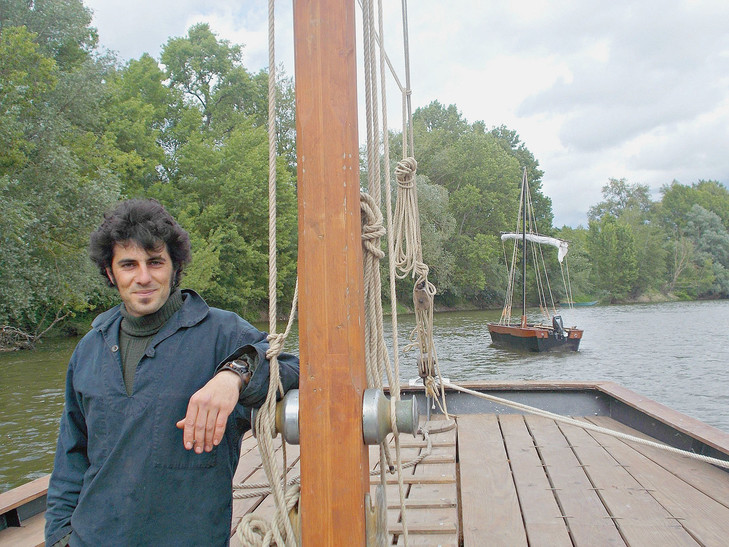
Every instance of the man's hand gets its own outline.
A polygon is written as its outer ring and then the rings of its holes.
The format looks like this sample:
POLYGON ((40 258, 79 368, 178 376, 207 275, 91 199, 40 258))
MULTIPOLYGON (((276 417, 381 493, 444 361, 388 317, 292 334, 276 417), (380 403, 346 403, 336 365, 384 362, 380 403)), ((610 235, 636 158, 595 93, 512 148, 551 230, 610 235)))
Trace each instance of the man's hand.
POLYGON ((185 418, 177 422, 176 427, 183 430, 183 444, 186 450, 194 449, 198 455, 204 451, 209 452, 221 442, 226 427, 227 419, 237 404, 242 386, 241 378, 234 372, 224 370, 217 374, 204 386, 194 394, 189 401, 185 418))

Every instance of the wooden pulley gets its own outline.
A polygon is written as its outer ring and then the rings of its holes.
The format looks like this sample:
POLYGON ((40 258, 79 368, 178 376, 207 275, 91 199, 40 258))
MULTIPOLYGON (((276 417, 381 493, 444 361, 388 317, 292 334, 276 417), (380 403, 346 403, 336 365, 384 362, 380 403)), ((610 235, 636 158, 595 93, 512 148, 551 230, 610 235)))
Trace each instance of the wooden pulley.
POLYGON ((435 359, 432 359, 428 353, 421 355, 418 360, 418 364, 419 376, 422 378, 426 378, 435 374, 435 359))
POLYGON ((413 290, 413 300, 416 311, 426 311, 432 308, 433 302, 433 297, 427 292, 426 287, 427 281, 423 280, 416 284, 413 290))

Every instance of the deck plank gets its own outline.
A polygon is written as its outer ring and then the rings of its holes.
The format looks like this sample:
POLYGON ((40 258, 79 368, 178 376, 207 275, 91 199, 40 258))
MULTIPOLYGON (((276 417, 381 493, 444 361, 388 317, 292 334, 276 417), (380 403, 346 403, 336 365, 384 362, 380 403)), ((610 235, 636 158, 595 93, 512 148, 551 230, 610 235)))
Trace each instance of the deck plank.
MULTIPOLYGON (((700 543, 706 545, 724 545, 727 541, 727 522, 729 522, 729 508, 687 483, 675 474, 642 454, 624 441, 608 435, 590 432, 591 436, 600 442, 618 461, 627 466, 630 473, 674 518, 700 543)), ((729 498, 729 474, 722 480, 725 490, 724 499, 729 498)), ((687 464, 682 462, 676 466, 687 464)))
POLYGON ((555 494, 567 519, 567 523, 575 545, 625 546, 625 544, 612 520, 564 436, 553 420, 532 416, 526 416, 525 420, 538 447, 555 490, 555 494))
MULTIPOLYGON (((715 500, 724 506, 729 507, 729 473, 715 466, 690 458, 648 446, 632 443, 627 443, 637 451, 644 455, 715 500)), ((645 439, 654 440, 654 439, 611 418, 604 416, 593 416, 585 419, 594 424, 645 439)))
POLYGON ((45 523, 44 512, 24 520, 20 527, 10 527, 2 530, 2 538, 1 542, 3 547, 35 547, 45 545, 45 540, 44 533, 45 523))
MULTIPOLYGON (((429 455, 412 469, 406 488, 406 522, 408 530, 408 544, 417 545, 458 545, 459 528, 457 497, 456 443, 456 429, 431 434, 432 449, 429 455)), ((390 536, 397 535, 397 544, 403 544, 402 519, 399 502, 399 492, 395 491, 394 497, 388 492, 388 506, 394 509, 389 510, 388 531, 390 536)), ((430 429, 439 428, 440 418, 429 423, 430 429)), ((417 455, 425 454, 426 445, 417 446, 417 455)), ((409 460, 403 457, 403 464, 409 460)))
POLYGON ((465 547, 486 545, 495 546, 527 546, 527 540, 516 491, 496 416, 492 415, 460 415, 458 419, 458 449, 460 468, 461 502, 463 535, 463 543, 465 547))
POLYGON ((527 535, 530 546, 571 546, 572 544, 562 513, 553 493, 538 452, 522 415, 512 414, 498 416, 518 495, 527 535))
POLYGON ((623 537, 629 545, 697 545, 695 541, 674 518, 623 466, 633 462, 617 461, 611 453, 583 429, 576 426, 560 424, 560 428, 572 446, 586 473, 595 486, 609 513, 614 520, 623 537))

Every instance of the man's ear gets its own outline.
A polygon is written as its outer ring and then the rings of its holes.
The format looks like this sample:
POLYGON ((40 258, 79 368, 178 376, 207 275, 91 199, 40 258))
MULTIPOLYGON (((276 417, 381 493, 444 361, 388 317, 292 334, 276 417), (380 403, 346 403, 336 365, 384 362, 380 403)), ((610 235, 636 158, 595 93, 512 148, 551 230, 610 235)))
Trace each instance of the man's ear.
POLYGON ((110 268, 108 267, 104 270, 106 270, 106 274, 109 279, 109 280, 113 287, 116 284, 115 281, 113 274, 110 268))

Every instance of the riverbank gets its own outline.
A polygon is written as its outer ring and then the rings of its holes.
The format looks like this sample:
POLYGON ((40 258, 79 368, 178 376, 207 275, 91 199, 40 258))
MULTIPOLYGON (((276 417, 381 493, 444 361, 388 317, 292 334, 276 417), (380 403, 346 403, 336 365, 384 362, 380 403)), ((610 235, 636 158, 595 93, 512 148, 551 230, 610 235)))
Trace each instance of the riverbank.
MULTIPOLYGON (((58 325, 47 334, 37 340, 32 341, 30 335, 14 327, 4 326, 0 327, 0 353, 24 350, 33 350, 39 344, 46 340, 75 338, 89 331, 95 317, 104 310, 84 313, 58 325)), ((686 299, 672 293, 653 292, 643 294, 637 297, 613 302, 607 302, 596 296, 584 296, 576 302, 590 302, 597 301, 599 305, 630 305, 635 304, 683 302, 694 302, 711 301, 707 299, 686 299)), ((485 312, 501 310, 501 306, 477 306, 468 302, 446 305, 439 303, 437 296, 434 306, 434 313, 473 312, 483 311, 485 312)), ((267 330, 267 317, 263 313, 251 322, 262 330, 267 330)), ((405 303, 397 302, 398 314, 408 315, 414 313, 414 309, 405 303)), ((391 308, 388 302, 383 302, 383 314, 387 316, 391 315, 391 308)), ((286 321, 286 316, 279 319, 282 323, 286 321)))

